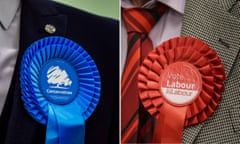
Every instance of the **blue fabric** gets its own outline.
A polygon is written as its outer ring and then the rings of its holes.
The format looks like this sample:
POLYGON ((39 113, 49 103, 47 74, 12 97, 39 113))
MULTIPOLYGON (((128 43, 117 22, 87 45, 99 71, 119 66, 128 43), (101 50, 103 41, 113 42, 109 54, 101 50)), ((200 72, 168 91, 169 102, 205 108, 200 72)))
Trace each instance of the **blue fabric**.
POLYGON ((65 106, 62 109, 62 106, 51 104, 53 105, 49 105, 48 120, 46 140, 46 144, 84 144, 85 128, 85 121, 81 115, 79 115, 79 110, 75 108, 79 105, 75 102, 73 102, 73 104, 65 106))
POLYGON ((78 44, 68 39, 61 37, 54 36, 52 37, 47 37, 39 40, 30 45, 23 57, 20 75, 20 79, 22 91, 22 99, 24 103, 24 106, 32 118, 41 123, 47 125, 46 140, 46 144, 64 144, 68 143, 75 144, 84 144, 85 128, 85 121, 94 111, 99 101, 101 85, 99 73, 94 61, 86 51, 78 44))

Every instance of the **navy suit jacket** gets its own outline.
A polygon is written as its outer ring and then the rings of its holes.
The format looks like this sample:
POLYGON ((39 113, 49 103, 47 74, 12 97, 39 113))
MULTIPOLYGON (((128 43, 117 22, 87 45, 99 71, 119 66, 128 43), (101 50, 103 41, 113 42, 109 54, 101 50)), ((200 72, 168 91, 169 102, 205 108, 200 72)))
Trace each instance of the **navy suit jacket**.
POLYGON ((96 109, 89 119, 86 122, 85 139, 85 143, 93 144, 98 143, 104 144, 111 143, 118 143, 119 141, 118 125, 119 121, 118 119, 119 81, 119 68, 118 64, 119 38, 118 22, 114 20, 87 13, 52 1, 42 0, 22 0, 21 26, 20 39, 20 45, 19 52, 15 69, 11 84, 2 114, 0 118, 0 144, 44 144, 45 142, 46 126, 39 123, 29 116, 23 105, 21 98, 21 92, 19 80, 20 65, 22 57, 26 49, 31 43, 44 37, 50 36, 51 35, 44 31, 44 26, 47 24, 53 24, 56 28, 56 32, 52 35, 62 36, 72 40, 81 45, 91 56, 94 60, 99 70, 102 84, 101 97, 98 105, 96 109))

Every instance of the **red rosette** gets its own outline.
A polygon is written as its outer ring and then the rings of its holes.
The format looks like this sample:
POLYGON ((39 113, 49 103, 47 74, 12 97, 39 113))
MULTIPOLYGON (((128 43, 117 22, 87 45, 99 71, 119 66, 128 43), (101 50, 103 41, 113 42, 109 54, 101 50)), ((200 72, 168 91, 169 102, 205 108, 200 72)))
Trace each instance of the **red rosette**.
MULTIPOLYGON (((179 125, 182 125, 180 129, 183 130, 183 127, 197 124, 204 121, 213 114, 216 109, 221 98, 221 94, 224 90, 224 81, 226 78, 223 66, 220 59, 215 51, 202 41, 191 37, 178 37, 169 40, 163 43, 151 52, 148 55, 144 60, 140 69, 138 79, 138 86, 141 100, 144 106, 152 116, 161 119, 161 116, 164 117, 180 119, 179 125)), ((163 142, 177 142, 175 141, 167 140, 163 142)), ((181 142, 181 138, 177 138, 179 143, 181 142)), ((182 136, 182 132, 180 132, 179 136, 182 136)))

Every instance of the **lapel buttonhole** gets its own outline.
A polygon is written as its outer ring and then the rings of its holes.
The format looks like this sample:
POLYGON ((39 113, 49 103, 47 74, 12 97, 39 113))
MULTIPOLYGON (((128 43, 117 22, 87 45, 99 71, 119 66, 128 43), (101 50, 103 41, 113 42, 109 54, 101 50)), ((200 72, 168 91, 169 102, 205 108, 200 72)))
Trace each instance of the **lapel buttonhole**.
POLYGON ((230 45, 221 38, 219 38, 218 41, 218 43, 224 46, 229 49, 230 47, 230 45))
POLYGON ((239 135, 240 135, 240 107, 239 106, 235 106, 233 107, 232 107, 229 109, 230 115, 231 120, 234 131, 236 133, 239 135))

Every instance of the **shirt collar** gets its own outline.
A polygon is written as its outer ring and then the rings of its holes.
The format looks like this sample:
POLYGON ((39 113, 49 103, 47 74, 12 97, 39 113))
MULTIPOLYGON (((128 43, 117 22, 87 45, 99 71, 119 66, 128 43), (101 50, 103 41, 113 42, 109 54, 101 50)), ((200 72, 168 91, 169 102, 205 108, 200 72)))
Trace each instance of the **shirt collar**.
MULTIPOLYGON (((143 7, 147 7, 157 1, 162 3, 166 5, 172 9, 176 11, 181 14, 184 14, 185 1, 187 0, 148 0, 150 1, 146 3, 143 7)), ((121 2, 121 6, 125 8, 126 8, 137 7, 133 5, 132 4, 129 0, 122 0, 121 2)))
POLYGON ((8 29, 15 16, 20 5, 20 0, 0 0, 0 22, 2 25, 4 29, 8 29))

